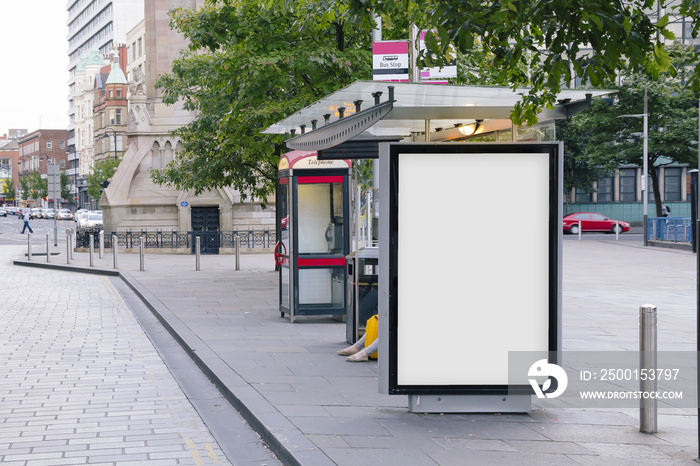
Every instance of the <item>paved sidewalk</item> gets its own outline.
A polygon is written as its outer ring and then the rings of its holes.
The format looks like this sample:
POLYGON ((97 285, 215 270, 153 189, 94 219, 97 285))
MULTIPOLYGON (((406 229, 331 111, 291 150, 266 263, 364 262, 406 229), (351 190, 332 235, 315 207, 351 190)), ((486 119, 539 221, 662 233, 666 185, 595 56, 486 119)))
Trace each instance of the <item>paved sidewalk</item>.
MULTIPOLYGON (((0 462, 4 465, 45 465, 82 464, 121 465, 139 463, 174 465, 230 464, 209 431, 130 310, 106 277, 70 274, 5 265, 3 281, 3 301, 0 305, 0 433, 0 462)), ((18 251, 17 247, 3 246, 0 250, 0 258, 6 265, 18 251)))
MULTIPOLYGON (((277 311, 278 287, 271 254, 241 256, 241 271, 234 271, 234 256, 201 256, 201 271, 195 271, 195 256, 145 255, 145 272, 139 271, 139 255, 119 254, 119 271, 126 282, 142 297, 229 398, 284 462, 292 464, 386 465, 594 464, 639 465, 697 464, 697 418, 694 410, 677 410, 659 415, 659 434, 639 434, 637 409, 610 410, 545 408, 534 401, 531 415, 435 415, 408 413, 406 397, 377 394, 377 362, 350 364, 334 353, 345 345, 345 325, 328 318, 300 318, 293 325, 277 311)), ((659 350, 695 350, 695 256, 690 252, 642 247, 634 241, 602 241, 564 241, 563 346, 565 350, 636 350, 638 346, 638 309, 641 304, 653 303, 659 308, 659 350)), ((113 272, 111 255, 94 259, 95 267, 89 268, 87 253, 76 253, 72 265, 87 271, 113 272)), ((65 247, 52 260, 50 267, 64 268, 66 263, 65 247)), ((35 258, 31 265, 46 266, 46 256, 35 258)))

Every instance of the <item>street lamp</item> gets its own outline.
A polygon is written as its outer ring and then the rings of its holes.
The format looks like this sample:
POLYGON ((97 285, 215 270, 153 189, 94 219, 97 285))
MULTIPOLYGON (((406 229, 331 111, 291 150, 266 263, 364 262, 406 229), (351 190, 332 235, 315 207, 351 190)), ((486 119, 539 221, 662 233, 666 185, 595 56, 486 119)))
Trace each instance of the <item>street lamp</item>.
POLYGON ((620 115, 616 118, 630 117, 643 118, 643 171, 641 179, 641 183, 643 202, 643 242, 644 246, 648 246, 648 200, 647 185, 648 163, 648 121, 647 98, 647 86, 645 83, 644 92, 644 113, 640 114, 634 114, 620 115))
POLYGON ((111 128, 105 128, 105 132, 103 135, 103 139, 105 139, 109 138, 109 136, 106 131, 112 131, 114 139, 114 156, 115 160, 118 160, 117 151, 117 134, 115 130, 111 128))

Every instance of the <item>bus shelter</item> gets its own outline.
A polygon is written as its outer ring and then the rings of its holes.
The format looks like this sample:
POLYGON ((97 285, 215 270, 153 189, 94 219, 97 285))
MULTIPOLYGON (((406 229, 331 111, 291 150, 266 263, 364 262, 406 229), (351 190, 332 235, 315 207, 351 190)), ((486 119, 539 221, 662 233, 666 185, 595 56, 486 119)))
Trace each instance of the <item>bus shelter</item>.
POLYGON ((349 188, 350 160, 319 161, 315 151, 291 151, 281 157, 278 168, 279 180, 277 206, 281 235, 275 249, 275 260, 279 267, 279 309, 282 316, 289 315, 291 322, 298 316, 344 315, 346 306, 345 256, 349 253, 349 227, 350 221, 349 188))
MULTIPOLYGON (((510 114, 527 89, 359 81, 339 90, 266 129, 266 133, 292 134, 286 143, 290 149, 316 151, 320 158, 332 162, 334 149, 347 142, 400 136, 401 142, 378 142, 377 151, 379 160, 373 199, 378 200, 379 210, 379 349, 378 392, 393 395, 408 395, 408 410, 419 412, 529 412, 533 383, 528 372, 543 358, 556 365, 561 349, 561 212, 563 146, 556 142, 554 122, 586 109, 593 98, 612 93, 606 90, 563 90, 557 97, 557 104, 538 115, 538 124, 522 128, 511 123, 510 114), (429 242, 422 227, 429 223, 454 233, 455 243, 436 244, 429 242), (514 373, 509 365, 511 355, 522 352, 535 359, 514 373), (511 225, 527 225, 527 234, 515 235, 502 221, 501 212, 508 212, 511 225), (487 192, 489 210, 477 209, 487 192), (514 204, 524 202, 528 209, 513 209, 514 204), (481 224, 490 226, 485 234, 479 234, 481 224), (365 106, 370 95, 375 105, 365 106), (538 218, 533 229, 532 211, 538 218)), ((542 387, 554 387, 559 380, 535 380, 542 387)))

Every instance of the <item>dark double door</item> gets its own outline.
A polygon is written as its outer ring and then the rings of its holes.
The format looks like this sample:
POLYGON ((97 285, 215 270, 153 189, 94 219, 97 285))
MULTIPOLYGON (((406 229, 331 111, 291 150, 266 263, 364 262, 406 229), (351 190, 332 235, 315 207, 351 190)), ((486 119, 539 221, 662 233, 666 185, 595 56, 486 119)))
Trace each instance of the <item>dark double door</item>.
POLYGON ((213 207, 192 207, 191 212, 191 217, 193 236, 192 252, 195 252, 196 237, 200 237, 201 249, 201 254, 219 254, 219 208, 215 206, 213 207))

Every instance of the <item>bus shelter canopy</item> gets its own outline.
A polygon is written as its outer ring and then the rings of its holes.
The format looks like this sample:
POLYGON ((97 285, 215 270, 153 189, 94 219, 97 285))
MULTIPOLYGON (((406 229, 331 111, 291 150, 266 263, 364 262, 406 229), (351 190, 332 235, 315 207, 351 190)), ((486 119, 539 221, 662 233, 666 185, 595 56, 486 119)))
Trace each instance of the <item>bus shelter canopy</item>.
MULTIPOLYGON (((379 102, 386 102, 389 95, 389 85, 394 87, 394 101, 392 110, 365 130, 370 136, 408 136, 425 131, 427 120, 431 132, 489 120, 508 120, 515 105, 529 90, 499 87, 372 81, 357 81, 317 101, 264 130, 265 134, 301 134, 312 129, 314 119, 319 128, 340 118, 342 107, 344 117, 349 117, 356 113, 356 103, 361 100, 361 110, 366 110, 375 105, 375 94, 380 93, 379 102)), ((553 109, 544 110, 538 117, 539 122, 565 118, 587 107, 590 99, 614 93, 612 90, 574 89, 565 89, 557 97, 558 102, 553 109)))

